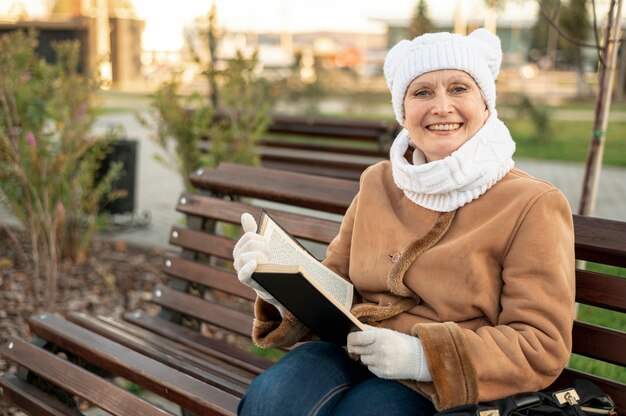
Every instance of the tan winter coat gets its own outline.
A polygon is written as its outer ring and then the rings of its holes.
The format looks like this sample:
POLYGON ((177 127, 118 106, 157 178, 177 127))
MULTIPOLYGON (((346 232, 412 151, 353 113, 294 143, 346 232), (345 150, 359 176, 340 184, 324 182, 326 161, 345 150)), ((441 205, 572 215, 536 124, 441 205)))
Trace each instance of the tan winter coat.
MULTIPOLYGON (((347 211, 338 235, 330 245, 324 263, 354 284, 357 294, 353 311, 362 321, 418 336, 422 341, 433 383, 401 381, 431 399, 439 410, 463 404, 492 400, 525 391, 537 390, 548 386, 561 372, 570 355, 574 302, 574 243, 572 217, 568 203, 560 190, 515 168, 482 196, 450 214, 442 214, 425 209, 411 202, 393 182, 390 162, 385 161, 371 167, 362 175, 359 193, 347 211)), ((253 338, 258 345, 265 347, 293 344, 307 335, 307 329, 288 313, 283 321, 272 306, 257 299, 253 338)))

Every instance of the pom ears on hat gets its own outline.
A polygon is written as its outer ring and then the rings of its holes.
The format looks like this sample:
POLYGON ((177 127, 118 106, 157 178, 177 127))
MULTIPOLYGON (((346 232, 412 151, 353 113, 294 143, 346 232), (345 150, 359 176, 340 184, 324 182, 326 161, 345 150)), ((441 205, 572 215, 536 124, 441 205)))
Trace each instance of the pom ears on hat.
POLYGON ((472 41, 473 47, 484 57, 491 72, 494 80, 497 78, 502 60, 502 52, 500 39, 488 30, 483 28, 478 28, 468 35, 468 39, 472 41))
POLYGON ((403 61, 403 60, 409 53, 412 48, 412 42, 406 39, 400 41, 390 49, 384 62, 383 71, 389 89, 392 90, 395 76, 398 68, 403 61))
MULTIPOLYGON (((479 52, 486 62, 489 68, 494 80, 497 78, 502 60, 502 52, 500 39, 488 30, 483 28, 478 28, 466 37, 472 48, 479 52)), ((439 34, 425 34, 410 41, 405 39, 400 41, 390 49, 384 63, 383 71, 389 88, 391 91, 397 70, 405 58, 414 48, 418 48, 422 45, 426 44, 436 38, 439 34)), ((445 34, 449 36, 460 36, 462 35, 445 34)))

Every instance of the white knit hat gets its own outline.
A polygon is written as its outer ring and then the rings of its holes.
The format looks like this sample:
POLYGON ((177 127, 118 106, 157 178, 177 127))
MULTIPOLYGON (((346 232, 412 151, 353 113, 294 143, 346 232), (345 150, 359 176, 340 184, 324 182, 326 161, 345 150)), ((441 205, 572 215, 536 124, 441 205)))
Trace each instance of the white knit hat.
POLYGON ((495 110, 496 93, 495 88, 495 81, 497 77, 502 59, 502 53, 500 39, 486 29, 481 28, 476 30, 467 36, 445 32, 424 34, 415 38, 411 41, 403 40, 398 43, 389 51, 384 64, 384 72, 392 97, 392 104, 397 120, 400 124, 404 124, 404 116, 403 103, 407 88, 414 79, 424 73, 444 69, 454 69, 461 70, 469 74, 477 83, 484 95, 489 111, 495 110))

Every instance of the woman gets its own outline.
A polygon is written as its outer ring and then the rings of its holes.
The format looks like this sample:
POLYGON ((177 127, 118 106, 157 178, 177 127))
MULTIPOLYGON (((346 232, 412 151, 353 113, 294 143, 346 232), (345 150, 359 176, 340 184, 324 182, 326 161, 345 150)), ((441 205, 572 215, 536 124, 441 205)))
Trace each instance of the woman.
MULTIPOLYGON (((319 341, 308 342, 292 351, 253 382, 240 404, 240 414, 349 415, 430 415, 453 406, 491 400, 546 387, 560 374, 570 354, 574 299, 574 250, 572 218, 568 202, 555 187, 512 167, 515 146, 507 128, 497 117, 495 83, 502 57, 499 38, 481 28, 468 36, 446 33, 424 34, 411 41, 403 40, 389 51, 384 68, 396 118, 405 127, 391 147, 390 160, 373 165, 362 174, 359 191, 344 217, 339 233, 329 246, 324 264, 352 282, 357 292, 352 312, 371 328, 348 335, 347 350, 319 341), (413 147, 412 162, 404 156, 413 147)), ((253 339, 261 347, 290 345, 307 337, 307 329, 249 278, 256 265, 272 257, 264 240, 254 233, 256 226, 251 216, 244 214, 242 221, 245 233, 235 247, 234 256, 239 279, 258 290, 253 339)))

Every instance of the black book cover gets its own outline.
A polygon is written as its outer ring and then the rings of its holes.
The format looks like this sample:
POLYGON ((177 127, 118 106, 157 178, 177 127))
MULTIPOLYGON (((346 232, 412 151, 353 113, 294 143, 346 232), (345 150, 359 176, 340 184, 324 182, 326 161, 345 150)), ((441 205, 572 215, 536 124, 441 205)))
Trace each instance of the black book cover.
POLYGON ((350 332, 361 329, 357 326, 358 322, 355 317, 350 318, 349 312, 329 299, 308 280, 296 266, 262 265, 258 269, 263 270, 252 274, 252 278, 258 283, 286 308, 290 311, 316 335, 322 340, 334 343, 342 346, 346 345, 347 336, 350 332), (275 271, 268 271, 271 267, 275 271))

